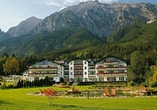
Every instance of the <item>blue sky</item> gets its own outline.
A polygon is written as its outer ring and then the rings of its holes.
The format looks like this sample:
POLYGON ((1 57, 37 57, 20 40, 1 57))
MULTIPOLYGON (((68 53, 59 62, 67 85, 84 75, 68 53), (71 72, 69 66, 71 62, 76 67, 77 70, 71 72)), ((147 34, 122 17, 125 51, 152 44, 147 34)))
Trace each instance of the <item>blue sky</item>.
MULTIPOLYGON (((17 25, 22 21, 32 16, 43 19, 53 13, 57 11, 59 11, 64 8, 69 6, 79 4, 77 3, 82 2, 89 1, 89 0, 0 0, 0 28, 1 30, 6 32, 9 28, 17 25)), ((99 0, 100 3, 112 3, 116 2, 129 3, 146 2, 149 2, 153 4, 157 4, 157 0, 99 0)), ((95 0, 91 0, 90 1, 94 1, 95 0)))

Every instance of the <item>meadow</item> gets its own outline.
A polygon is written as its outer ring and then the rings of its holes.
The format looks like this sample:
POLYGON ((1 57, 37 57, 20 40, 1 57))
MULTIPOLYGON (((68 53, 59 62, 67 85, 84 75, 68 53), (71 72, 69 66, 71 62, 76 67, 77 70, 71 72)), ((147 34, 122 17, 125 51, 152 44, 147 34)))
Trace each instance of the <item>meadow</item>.
MULTIPOLYGON (((54 100, 52 105, 49 105, 47 97, 43 96, 26 95, 30 92, 39 92, 39 90, 40 88, 20 88, 22 89, 11 89, 1 90, 0 88, 0 110, 44 110, 157 110, 157 97, 143 97, 123 98, 89 98, 89 99, 85 97, 86 98, 68 97, 59 97, 58 99, 54 100)), ((41 88, 42 89, 44 89, 45 88, 41 88)))

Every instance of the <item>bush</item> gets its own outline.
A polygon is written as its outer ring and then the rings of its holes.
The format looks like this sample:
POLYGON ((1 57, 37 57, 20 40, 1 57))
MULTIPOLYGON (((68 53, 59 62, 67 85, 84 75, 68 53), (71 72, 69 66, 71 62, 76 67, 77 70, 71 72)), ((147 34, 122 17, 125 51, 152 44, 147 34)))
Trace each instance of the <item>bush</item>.
POLYGON ((148 83, 144 82, 140 84, 142 85, 140 86, 148 87, 148 83))
POLYGON ((128 83, 128 86, 135 86, 136 85, 135 82, 131 81, 128 83))

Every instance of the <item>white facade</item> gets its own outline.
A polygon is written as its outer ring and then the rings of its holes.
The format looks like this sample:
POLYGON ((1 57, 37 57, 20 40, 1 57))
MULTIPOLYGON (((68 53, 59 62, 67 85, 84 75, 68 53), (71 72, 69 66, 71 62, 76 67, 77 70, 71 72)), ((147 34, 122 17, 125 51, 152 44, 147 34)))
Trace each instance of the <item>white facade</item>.
POLYGON ((43 79, 47 76, 53 78, 54 81, 59 82, 60 82, 60 78, 63 77, 63 72, 64 74, 63 70, 63 66, 59 65, 60 64, 55 63, 45 60, 42 61, 37 63, 33 65, 29 66, 28 75, 31 77, 35 77, 41 79, 41 78, 43 79))
POLYGON ((108 81, 106 82, 115 81, 127 81, 127 66, 126 62, 117 58, 113 57, 107 57, 97 62, 95 66, 96 67, 96 71, 98 79, 98 81, 108 81))
POLYGON ((31 77, 36 77, 43 78, 47 76, 51 77, 54 81, 59 82, 61 77, 65 80, 63 81, 82 82, 104 82, 123 81, 127 81, 127 65, 126 61, 120 59, 115 57, 107 57, 100 60, 92 60, 76 59, 69 61, 67 60, 65 61, 61 64, 56 63, 45 60, 42 61, 30 66, 28 71, 28 75, 31 77))
POLYGON ((90 61, 88 64, 88 82, 94 82, 98 80, 97 74, 96 73, 94 61, 90 61))
POLYGON ((69 62, 69 79, 70 81, 79 82, 83 82, 87 81, 88 77, 88 62, 89 61, 80 59, 76 59, 69 62))

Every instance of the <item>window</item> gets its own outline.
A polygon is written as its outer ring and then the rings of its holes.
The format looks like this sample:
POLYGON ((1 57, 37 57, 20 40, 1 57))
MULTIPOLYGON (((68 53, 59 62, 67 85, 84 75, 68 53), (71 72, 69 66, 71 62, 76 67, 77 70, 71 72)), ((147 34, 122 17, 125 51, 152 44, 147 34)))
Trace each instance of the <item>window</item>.
POLYGON ((88 72, 85 72, 85 76, 87 73, 88 72))
POLYGON ((87 69, 87 67, 84 68, 87 69))
POLYGON ((119 81, 124 81, 124 77, 119 77, 119 81))
POLYGON ((107 77, 107 81, 116 81, 116 77, 107 77))
POLYGON ((88 81, 86 77, 85 80, 86 83, 88 81))
POLYGON ((83 63, 86 64, 86 62, 83 63))
POLYGON ((104 79, 105 78, 101 77, 100 76, 99 81, 104 81, 104 79))
POLYGON ((72 75, 73 75, 72 71, 71 74, 72 75))
POLYGON ((72 66, 71 69, 72 71, 72 66))

